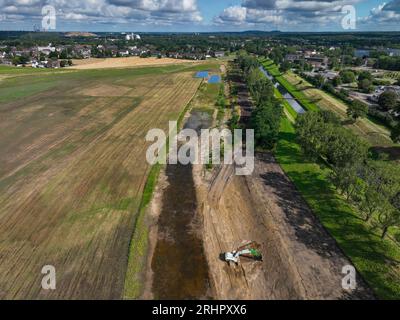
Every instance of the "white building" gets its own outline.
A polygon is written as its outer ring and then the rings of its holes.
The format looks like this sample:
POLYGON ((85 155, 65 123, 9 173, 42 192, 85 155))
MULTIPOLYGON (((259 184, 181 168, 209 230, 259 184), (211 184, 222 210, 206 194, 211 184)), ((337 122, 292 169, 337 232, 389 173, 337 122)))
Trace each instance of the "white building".
POLYGON ((52 52, 55 52, 56 50, 56 48, 52 46, 51 42, 48 46, 44 47, 42 47, 38 46, 37 50, 42 53, 48 55, 52 52))
POLYGON ((132 33, 130 34, 126 34, 125 38, 126 38, 127 41, 132 40, 141 40, 141 39, 140 35, 132 33))

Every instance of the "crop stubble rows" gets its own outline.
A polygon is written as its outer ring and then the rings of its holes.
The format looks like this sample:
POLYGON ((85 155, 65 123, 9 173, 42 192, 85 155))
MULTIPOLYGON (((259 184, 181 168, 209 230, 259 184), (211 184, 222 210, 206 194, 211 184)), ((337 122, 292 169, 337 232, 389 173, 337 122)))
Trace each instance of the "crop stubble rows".
MULTIPOLYGON (((199 80, 194 79, 190 73, 181 73, 133 78, 126 81, 131 90, 122 90, 124 95, 108 94, 106 90, 102 90, 105 96, 93 94, 93 88, 104 88, 104 84, 90 82, 67 90, 57 89, 43 93, 24 102, 12 102, 2 106, 10 112, 2 112, 0 127, 10 129, 0 139, 2 169, 0 175, 0 298, 120 298, 123 288, 129 242, 134 219, 149 169, 145 156, 147 145, 144 138, 150 128, 167 128, 168 120, 176 119, 199 85, 199 80), (41 290, 41 268, 47 264, 55 265, 57 273, 57 289, 52 292, 41 290), (13 122, 18 124, 15 130, 11 130, 13 122), (75 107, 67 108, 72 103, 76 103, 75 107)), ((113 87, 119 79, 113 79, 113 87)))

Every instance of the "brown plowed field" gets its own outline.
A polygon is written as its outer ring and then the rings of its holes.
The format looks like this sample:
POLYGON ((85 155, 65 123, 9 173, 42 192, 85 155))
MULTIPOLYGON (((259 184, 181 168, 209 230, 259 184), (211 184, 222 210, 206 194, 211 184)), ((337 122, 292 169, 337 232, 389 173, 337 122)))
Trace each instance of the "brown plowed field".
MULTIPOLYGON (((193 79, 193 72, 169 73, 165 70, 159 73, 142 71, 137 74, 128 70, 111 73, 75 72, 64 75, 52 76, 51 89, 32 94, 28 97, 11 99, 0 106, 0 299, 60 299, 117 299, 122 297, 129 244, 133 229, 133 224, 149 169, 145 156, 148 144, 145 140, 146 132, 152 128, 167 128, 169 120, 175 120, 197 90, 201 80, 193 79), (53 291, 41 290, 42 270, 43 265, 52 265, 56 268, 57 288, 53 291)), ((38 78, 26 80, 4 80, 1 84, 18 89, 18 81, 27 81, 20 84, 26 93, 27 88, 38 89, 29 83, 43 80, 38 78)))

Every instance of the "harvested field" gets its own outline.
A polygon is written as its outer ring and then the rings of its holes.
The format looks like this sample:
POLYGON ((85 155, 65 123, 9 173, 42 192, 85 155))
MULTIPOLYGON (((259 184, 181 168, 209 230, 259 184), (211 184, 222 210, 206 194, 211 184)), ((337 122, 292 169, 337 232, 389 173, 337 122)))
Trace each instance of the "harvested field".
POLYGON ((145 140, 146 132, 152 128, 167 128, 169 120, 176 119, 197 90, 201 81, 193 77, 194 71, 179 72, 171 66, 158 70, 154 68, 142 69, 134 73, 129 70, 115 70, 103 73, 92 70, 40 76, 35 76, 34 83, 50 85, 46 90, 34 88, 22 96, 18 92, 31 83, 33 78, 4 79, 0 85, 0 89, 18 93, 7 97, 0 108, 0 299, 92 299, 117 299, 122 297, 128 256, 128 250, 135 218, 149 170, 145 155, 148 144, 145 140), (52 265, 56 268, 57 280, 57 290, 49 291, 41 289, 41 270, 44 265, 52 265))
POLYGON ((79 60, 73 60, 73 66, 68 69, 75 69, 82 70, 93 69, 116 68, 138 67, 145 66, 155 66, 177 64, 189 64, 200 63, 196 61, 180 59, 164 58, 160 59, 156 58, 124 57, 126 58, 94 58, 79 60))

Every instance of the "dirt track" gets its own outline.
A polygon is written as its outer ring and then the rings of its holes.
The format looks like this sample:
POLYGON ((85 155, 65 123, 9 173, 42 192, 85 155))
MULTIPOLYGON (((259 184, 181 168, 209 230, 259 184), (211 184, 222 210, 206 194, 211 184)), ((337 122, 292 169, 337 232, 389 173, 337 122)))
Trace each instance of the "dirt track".
POLYGON ((341 286, 342 276, 341 271, 343 266, 351 264, 340 251, 333 240, 320 224, 280 167, 270 155, 257 156, 254 174, 248 177, 235 176, 232 167, 226 166, 207 182, 202 176, 202 167, 198 166, 194 168, 195 182, 197 186, 199 207, 202 213, 204 222, 204 246, 210 270, 210 275, 215 297, 219 299, 354 299, 373 298, 372 294, 359 277, 357 277, 358 289, 352 292, 343 290, 341 286), (264 262, 246 262, 236 267, 228 265, 219 260, 219 253, 234 249, 244 240, 254 240, 262 244, 264 262))

